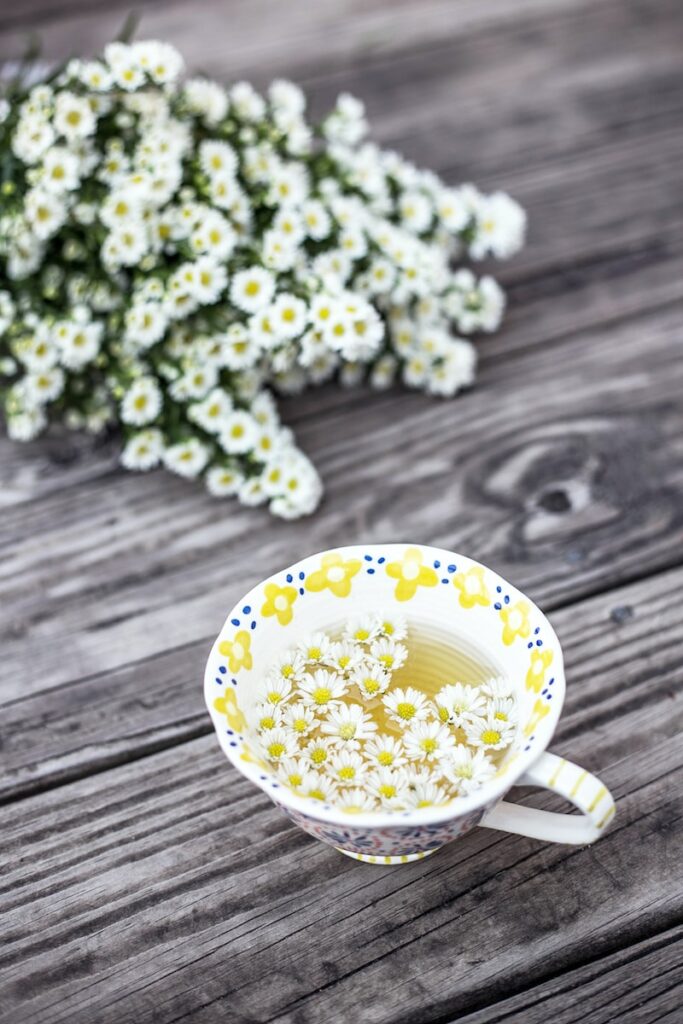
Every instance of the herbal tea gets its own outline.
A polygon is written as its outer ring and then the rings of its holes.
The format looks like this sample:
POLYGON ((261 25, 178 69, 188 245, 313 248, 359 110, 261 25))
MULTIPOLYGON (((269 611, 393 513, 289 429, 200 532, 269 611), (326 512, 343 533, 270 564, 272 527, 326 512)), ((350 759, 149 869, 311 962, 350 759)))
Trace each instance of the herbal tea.
POLYGON ((479 659, 426 633, 408 627, 404 619, 382 616, 350 620, 340 631, 315 634, 276 660, 261 686, 254 721, 262 757, 275 765, 282 782, 297 794, 318 799, 348 811, 401 810, 445 804, 453 798, 473 792, 492 777, 515 736, 517 717, 513 687, 479 659))

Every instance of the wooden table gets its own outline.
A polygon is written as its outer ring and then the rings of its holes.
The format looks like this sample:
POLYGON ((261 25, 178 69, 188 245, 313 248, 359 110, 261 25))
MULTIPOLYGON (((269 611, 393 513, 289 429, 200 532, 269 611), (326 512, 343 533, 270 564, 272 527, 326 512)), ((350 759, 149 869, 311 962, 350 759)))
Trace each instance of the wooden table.
MULTIPOLYGON (((681 808, 680 682, 683 675, 683 394, 682 306, 683 22, 679 0, 486 0, 322 0, 279 4, 272 0, 146 2, 141 35, 164 37, 184 48, 189 63, 224 78, 290 76, 306 86, 319 112, 344 88, 365 96, 377 138, 457 181, 510 190, 530 212, 529 245, 500 273, 511 303, 503 331, 482 343, 479 384, 465 396, 446 403, 399 391, 382 395, 326 389, 285 404, 285 414, 326 478, 327 500, 314 519, 288 524, 215 500, 169 475, 133 476, 118 471, 115 444, 55 436, 22 448, 2 441, 2 740, 0 1016, 13 1024, 145 1024, 149 1022, 343 1024, 680 1022, 681 808), (601 775, 619 801, 615 825, 594 848, 565 848, 478 829, 429 860, 394 869, 358 864, 309 839, 231 769, 218 749, 202 702, 201 677, 208 646, 233 601, 261 577, 311 551, 348 542, 414 539, 470 553, 519 585, 548 611, 566 649, 570 693, 553 747, 601 775)), ((0 13, 0 58, 14 54, 27 27, 41 31, 49 58, 98 48, 120 27, 129 0, 26 0, 0 13)), ((525 794, 536 806, 553 806, 546 796, 525 794)))

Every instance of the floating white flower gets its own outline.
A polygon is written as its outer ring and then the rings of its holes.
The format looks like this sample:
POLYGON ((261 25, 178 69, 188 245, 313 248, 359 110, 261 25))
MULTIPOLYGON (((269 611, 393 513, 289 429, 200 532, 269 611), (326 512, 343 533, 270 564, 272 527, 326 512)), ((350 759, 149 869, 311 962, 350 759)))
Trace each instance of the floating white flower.
POLYGON ((313 768, 320 769, 330 764, 333 747, 331 740, 326 737, 319 737, 309 741, 302 752, 313 768))
POLYGON ((323 669, 319 669, 303 676, 299 683, 299 695, 305 705, 318 708, 328 708, 337 704, 346 692, 347 686, 342 676, 336 673, 330 672, 323 669))
POLYGON ((508 678, 500 676, 501 677, 493 677, 484 682, 481 688, 483 694, 489 698, 496 699, 510 699, 514 693, 514 687, 512 683, 508 678))
POLYGON ((383 807, 391 809, 400 809, 405 806, 409 798, 408 781, 407 776, 403 771, 389 768, 380 768, 368 773, 365 782, 365 787, 369 793, 377 799, 383 807))
POLYGON ((277 727, 264 733, 262 737, 262 747, 266 757, 271 761, 276 762, 282 761, 283 759, 295 757, 298 751, 296 739, 287 729, 277 727))
POLYGON ((286 680, 291 687, 292 683, 297 683, 303 678, 305 671, 305 663, 302 655, 297 651, 294 650, 285 652, 277 657, 270 667, 269 674, 269 678, 286 680))
POLYGON ((419 809, 442 805, 448 802, 449 797, 444 788, 434 781, 424 782, 420 781, 411 786, 407 792, 406 801, 407 806, 419 809))
POLYGON ((370 655, 374 659, 387 671, 394 671, 401 667, 405 662, 407 657, 407 650, 405 646, 393 640, 392 638, 386 636, 372 642, 370 646, 370 655))
POLYGON ((363 652, 353 643, 344 640, 331 643, 325 655, 325 664, 331 668, 349 677, 353 677, 362 664, 364 659, 363 652))
POLYGON ((456 744, 452 734, 447 727, 436 721, 416 721, 403 733, 403 742, 407 756, 414 761, 426 760, 432 762, 440 761, 450 753, 456 744))
POLYGON ((495 775, 496 767, 482 749, 473 750, 463 744, 457 744, 442 764, 442 769, 446 777, 461 795, 467 795, 477 789, 495 775))
POLYGON ((301 702, 295 704, 291 704, 285 708, 283 715, 283 724, 299 737, 305 736, 309 735, 316 726, 317 722, 314 711, 312 707, 301 702))
POLYGON ((307 665, 321 665, 325 664, 331 647, 331 643, 329 637, 324 632, 318 631, 299 643, 297 648, 307 665))
POLYGON ((483 717, 472 717, 465 725, 465 730, 468 743, 474 746, 492 750, 501 750, 510 745, 515 735, 515 726, 497 718, 491 713, 483 717))
POLYGON ((311 785, 313 780, 310 777, 310 766, 306 760, 302 758, 292 757, 286 757, 281 760, 278 765, 278 774, 282 781, 291 788, 295 792, 300 791, 311 785))
POLYGON ((371 795, 361 788, 356 787, 352 789, 346 789, 341 791, 336 799, 335 803, 338 808, 346 813, 352 814, 372 811, 377 808, 377 802, 371 795))
POLYGON ((344 748, 340 749, 336 745, 331 750, 329 767, 326 766, 326 770, 334 780, 337 785, 357 785, 362 782, 367 770, 366 764, 362 757, 356 750, 344 748))
POLYGON ((281 725, 282 721, 282 713, 280 708, 277 703, 266 702, 257 704, 254 710, 255 722, 256 729, 260 732, 266 732, 272 730, 281 725))
POLYGON ((383 696, 383 704, 390 718, 398 724, 405 728, 412 722, 427 719, 430 710, 428 700, 424 694, 412 687, 408 687, 404 689, 392 689, 383 696))
POLYGON ((376 615, 368 613, 348 620, 344 628, 343 635, 348 639, 357 643, 369 644, 376 639, 379 633, 379 625, 376 615))
POLYGON ((337 785, 331 777, 315 770, 310 770, 307 773, 300 787, 301 793, 306 796, 324 802, 332 802, 336 801, 338 790, 337 785))
POLYGON ((281 671, 277 670, 270 673, 264 681, 259 685, 259 698, 268 704, 277 706, 286 701, 292 691, 292 679, 284 676, 281 671))
POLYGON ((439 720, 458 726, 464 726, 472 716, 480 716, 486 714, 486 699, 480 688, 462 683, 449 684, 441 689, 436 696, 436 701, 439 720))
POLYGON ((321 725, 321 733, 329 736, 340 746, 356 749, 360 748, 360 741, 367 740, 377 729, 377 725, 361 705, 344 703, 337 706, 331 707, 321 725))
POLYGON ((405 749, 401 740, 389 735, 375 735, 366 742, 363 747, 363 753, 370 763, 380 768, 397 768, 406 764, 406 758, 405 749))
POLYGON ((365 699, 370 700, 382 695, 389 687, 391 680, 390 674, 379 664, 364 660, 360 666, 354 669, 350 676, 350 681, 356 685, 365 699))

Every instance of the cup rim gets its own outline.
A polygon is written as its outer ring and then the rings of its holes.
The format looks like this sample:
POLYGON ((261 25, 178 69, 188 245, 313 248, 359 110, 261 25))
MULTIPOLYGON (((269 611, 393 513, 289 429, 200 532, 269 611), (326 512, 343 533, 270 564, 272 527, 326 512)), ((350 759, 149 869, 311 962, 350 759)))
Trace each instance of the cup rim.
POLYGON ((369 544, 342 545, 313 553, 259 581, 231 609, 212 646, 207 660, 204 677, 204 692, 205 700, 221 749, 236 770, 285 809, 313 820, 343 829, 358 827, 370 828, 411 827, 441 824, 493 806, 509 791, 546 749, 552 738, 563 707, 566 687, 562 650, 557 634, 544 613, 530 598, 485 564, 455 551, 416 542, 373 543, 369 544), (281 579, 284 574, 295 575, 328 554, 364 558, 367 553, 380 549, 383 556, 403 553, 409 547, 416 547, 433 558, 464 561, 470 566, 480 567, 495 576, 500 584, 517 594, 529 604, 535 617, 540 617, 545 635, 554 641, 557 661, 553 661, 553 675, 556 683, 549 711, 539 723, 527 747, 519 752, 504 774, 498 775, 468 796, 456 796, 446 804, 403 811, 366 811, 349 813, 315 799, 297 795, 283 784, 272 781, 258 764, 242 759, 239 745, 226 734, 224 717, 214 707, 215 693, 212 684, 216 676, 216 663, 222 660, 218 649, 224 630, 240 615, 242 607, 255 605, 266 584, 281 579))

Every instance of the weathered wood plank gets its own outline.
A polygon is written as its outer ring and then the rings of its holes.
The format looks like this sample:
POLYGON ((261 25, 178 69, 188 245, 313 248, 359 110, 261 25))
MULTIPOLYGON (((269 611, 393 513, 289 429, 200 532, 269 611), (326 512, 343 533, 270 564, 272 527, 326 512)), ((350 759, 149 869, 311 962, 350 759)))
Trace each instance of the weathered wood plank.
POLYGON ((270 522, 266 514, 219 504, 183 482, 165 477, 94 479, 42 501, 5 509, 0 540, 6 554, 0 570, 0 592, 12 617, 5 626, 1 676, 6 700, 185 644, 216 630, 232 600, 273 569, 309 552, 345 542, 402 536, 432 541, 487 561, 549 607, 666 566, 681 550, 681 386, 683 367, 677 350, 681 314, 674 307, 641 320, 633 319, 609 332, 588 332, 549 348, 520 353, 514 360, 483 361, 481 388, 453 402, 438 403, 416 395, 355 396, 326 409, 327 392, 316 395, 319 406, 297 424, 299 438, 318 463, 328 484, 327 504, 314 519, 284 526, 270 522), (648 337, 647 365, 643 364, 643 337, 648 337))
MULTIPOLYGON (((143 661, 19 699, 4 709, 0 724, 3 775, 0 781, 0 801, 21 797, 118 764, 209 732, 212 727, 204 708, 201 689, 204 661, 213 638, 209 637, 143 661)), ((562 736, 568 742, 599 723, 606 727, 619 713, 619 707, 627 702, 634 715, 626 748, 621 734, 617 746, 607 745, 607 754, 616 758, 620 751, 634 756, 649 745, 652 722, 670 702, 672 685, 683 678, 683 654, 680 643, 683 632, 683 569, 678 569, 553 612, 550 617, 564 647, 571 700, 562 722, 562 736)))
POLYGON ((680 867, 682 755, 672 701, 660 694, 651 701, 646 721, 630 701, 617 700, 608 727, 597 708, 595 722, 566 739, 564 731, 586 700, 602 701, 601 690, 615 690, 619 676, 613 670, 598 684, 588 661, 587 678, 570 688, 566 724, 561 724, 553 746, 601 774, 618 798, 619 813, 613 829, 594 847, 581 850, 542 845, 479 830, 430 859, 394 871, 357 864, 306 838, 226 765, 210 736, 11 805, 0 812, 0 844, 4 865, 0 1003, 11 1020, 29 1023, 191 1020, 301 1024, 354 1019, 361 996, 366 1024, 406 1024, 413 1020, 449 1019, 480 1008, 674 926, 681 914, 682 893, 671 883, 680 867))
POLYGON ((673 1023, 680 1015, 683 980, 683 928, 676 927, 569 972, 547 980, 527 991, 481 1011, 453 1018, 462 1024, 576 1024, 578 1010, 582 1024, 657 1024, 666 1021, 673 1023))

